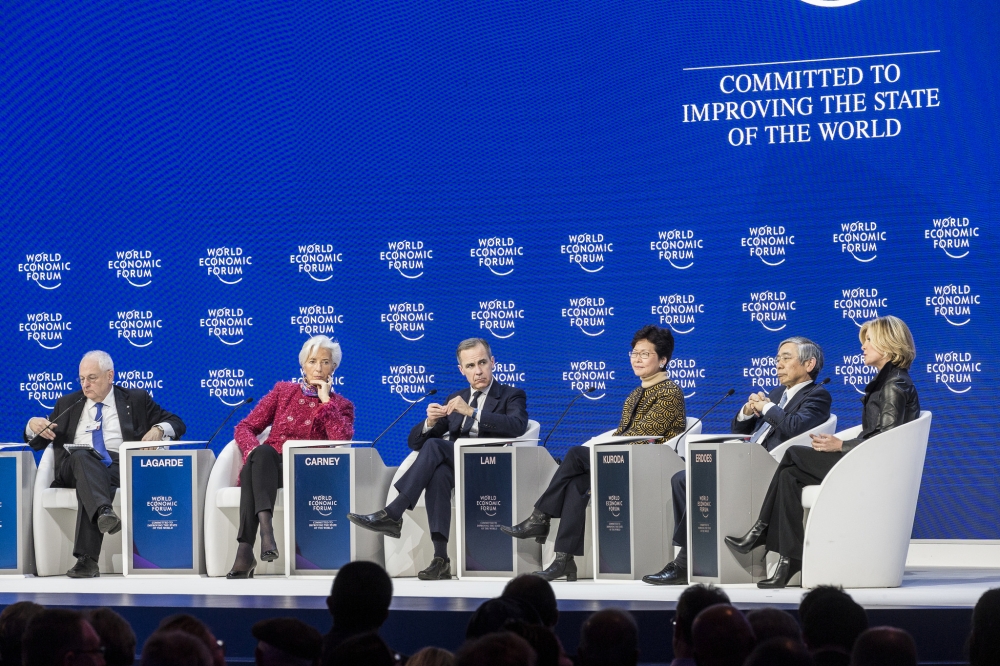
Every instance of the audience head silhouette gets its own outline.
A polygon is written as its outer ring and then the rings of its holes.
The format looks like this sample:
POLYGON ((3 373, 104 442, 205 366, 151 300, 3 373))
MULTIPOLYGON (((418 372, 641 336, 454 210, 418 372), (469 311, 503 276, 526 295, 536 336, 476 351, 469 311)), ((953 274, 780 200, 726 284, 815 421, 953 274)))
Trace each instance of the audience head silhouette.
POLYGON ((917 666, 917 655, 916 646, 912 637, 908 632, 897 628, 883 626, 869 629, 863 632, 856 641, 852 653, 851 666, 917 666))
POLYGON ((212 666, 213 658, 206 646, 198 637, 188 632, 180 630, 157 630, 147 640, 143 648, 141 658, 141 666, 212 666))
POLYGON ((531 605, 536 610, 542 623, 548 627, 554 627, 558 621, 558 608, 556 598, 551 585, 547 580, 539 576, 531 574, 524 574, 514 578, 508 582, 503 591, 501 598, 518 599, 531 605))
POLYGON ((478 638, 501 630, 509 620, 515 620, 530 624, 541 624, 539 617, 533 606, 518 599, 500 597, 484 601, 472 615, 466 628, 466 639, 478 638))
POLYGON ((507 631, 488 634, 476 639, 467 641, 458 651, 455 656, 455 666, 537 666, 536 655, 529 643, 523 638, 513 633, 507 631))
POLYGON ((800 605, 799 615, 803 628, 803 637, 807 646, 812 652, 825 651, 840 652, 849 655, 858 636, 869 627, 865 610, 840 588, 825 586, 816 588, 805 595, 800 605))
POLYGON ((161 621, 158 630, 167 631, 180 631, 193 636, 203 644, 211 657, 213 666, 225 666, 226 662, 224 650, 215 636, 206 624, 192 615, 182 613, 169 616, 161 621))
POLYGON ((803 643, 801 628, 793 616, 789 613, 777 608, 767 607, 749 611, 746 615, 758 644, 761 644, 775 638, 787 638, 799 643, 803 643))
POLYGON ((580 666, 636 666, 639 657, 638 640, 638 627, 632 615, 626 611, 615 609, 605 609, 592 614, 582 625, 577 657, 580 666))
POLYGON ((678 599, 674 616, 673 645, 674 657, 679 658, 693 659, 694 655, 692 633, 692 625, 698 614, 708 607, 719 604, 729 604, 730 600, 724 591, 711 585, 695 584, 684 590, 678 599))
POLYGON ((390 578, 383 568, 373 562, 363 561, 355 561, 344 565, 338 572, 333 583, 327 605, 336 628, 350 630, 376 630, 384 623, 388 616, 393 593, 393 586, 390 578))
POLYGON ((1000 588, 995 588, 987 591, 981 596, 973 610, 972 619, 972 628, 968 640, 966 648, 971 666, 991 666, 1000 664, 1000 588))
POLYGON ((94 663, 104 664, 99 635, 80 612, 63 609, 45 609, 35 615, 28 621, 22 642, 22 663, 31 666, 60 666, 77 657, 91 656, 94 663))
POLYGON ((808 650, 802 642, 786 637, 779 637, 758 643, 745 662, 743 666, 813 666, 813 659, 808 650))
POLYGON ((699 666, 741 666, 754 648, 754 636, 751 628, 743 613, 730 605, 718 604, 702 611, 696 618, 692 626, 695 662, 699 666))
POLYGON ((322 648, 322 636, 315 628, 295 618, 272 618, 256 622, 250 632, 259 641, 255 650, 255 661, 258 666, 318 666, 322 648))
POLYGON ((30 601, 21 601, 8 605, 0 614, 0 663, 17 665, 21 664, 22 646, 22 641, 26 626, 30 619, 44 610, 43 606, 30 601))
POLYGON ((87 618, 99 636, 105 649, 104 655, 106 666, 130 666, 134 663, 137 643, 136 635, 126 619, 109 608, 99 608, 91 610, 87 613, 87 618))

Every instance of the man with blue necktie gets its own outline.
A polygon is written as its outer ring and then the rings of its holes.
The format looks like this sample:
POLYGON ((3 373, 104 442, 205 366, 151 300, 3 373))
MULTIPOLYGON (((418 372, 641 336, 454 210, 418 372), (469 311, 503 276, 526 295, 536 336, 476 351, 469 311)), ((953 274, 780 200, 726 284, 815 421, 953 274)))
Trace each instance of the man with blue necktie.
MULTIPOLYGON (((814 383, 823 366, 824 356, 820 346, 805 337, 796 336, 782 340, 774 361, 779 385, 768 394, 761 392, 751 394, 745 404, 731 422, 731 432, 748 436, 751 443, 758 444, 771 451, 785 441, 819 426, 829 420, 832 398, 822 384, 814 383)), ((660 572, 642 577, 644 582, 656 585, 687 585, 688 580, 686 547, 687 543, 687 514, 686 473, 682 470, 671 478, 675 524, 673 543, 680 548, 676 558, 665 566, 660 572)))
POLYGON ((186 429, 181 419, 160 407, 145 390, 129 390, 114 385, 114 368, 112 358, 104 351, 92 351, 85 354, 79 365, 79 379, 81 390, 60 398, 48 418, 36 417, 29 419, 24 438, 34 450, 42 450, 51 443, 53 447, 55 476, 52 487, 76 488, 78 501, 78 515, 73 553, 78 562, 66 573, 71 578, 99 577, 98 561, 104 533, 115 534, 121 530, 121 522, 112 507, 115 490, 120 485, 118 451, 123 442, 140 440, 152 442, 181 437, 186 429))

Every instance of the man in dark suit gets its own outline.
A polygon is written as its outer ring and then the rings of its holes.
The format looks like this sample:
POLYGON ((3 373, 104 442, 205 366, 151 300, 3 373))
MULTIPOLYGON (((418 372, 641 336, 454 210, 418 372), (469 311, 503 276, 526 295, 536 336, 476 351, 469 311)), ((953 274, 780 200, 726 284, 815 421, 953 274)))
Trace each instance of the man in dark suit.
POLYGON ((421 580, 451 579, 450 561, 447 554, 451 517, 451 495, 454 488, 454 440, 463 437, 520 437, 527 429, 526 395, 522 390, 493 381, 494 359, 487 341, 480 338, 471 338, 460 342, 457 351, 459 367, 470 387, 451 394, 444 404, 431 403, 427 406, 426 419, 412 428, 407 444, 420 455, 395 485, 400 494, 384 509, 368 515, 348 514, 348 519, 358 526, 396 538, 400 537, 404 510, 413 509, 425 489, 429 527, 434 548, 434 556, 429 567, 418 573, 421 580))
MULTIPOLYGON (((770 451, 786 440, 817 427, 829 419, 832 399, 828 391, 814 380, 822 369, 824 357, 820 347, 807 338, 796 336, 783 340, 774 359, 779 386, 766 395, 762 392, 752 394, 731 423, 731 432, 749 436, 749 442, 759 444, 770 451)), ((687 585, 687 514, 686 472, 682 470, 671 478, 675 524, 673 543, 680 547, 677 557, 659 572, 642 577, 644 582, 659 585, 687 585)))
POLYGON ((77 489, 78 515, 73 553, 78 562, 66 573, 70 578, 99 577, 98 558, 105 533, 116 534, 121 528, 121 522, 112 507, 115 490, 120 484, 118 450, 123 442, 140 440, 152 442, 182 436, 186 427, 179 417, 161 408, 145 390, 126 390, 113 384, 114 368, 112 358, 104 351, 92 351, 85 354, 79 365, 79 379, 81 390, 60 398, 48 418, 36 417, 29 419, 24 438, 34 450, 42 450, 51 443, 53 448, 55 476, 52 487, 77 489))

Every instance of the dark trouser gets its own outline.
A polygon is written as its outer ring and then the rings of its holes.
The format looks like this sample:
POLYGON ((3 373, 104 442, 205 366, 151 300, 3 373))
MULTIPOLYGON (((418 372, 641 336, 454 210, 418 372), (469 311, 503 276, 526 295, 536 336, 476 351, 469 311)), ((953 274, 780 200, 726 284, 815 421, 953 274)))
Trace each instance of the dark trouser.
POLYGON ((259 526, 258 512, 269 510, 273 511, 278 489, 283 486, 283 458, 271 445, 263 444, 251 451, 240 473, 241 494, 240 509, 240 523, 237 537, 238 541, 254 546, 259 526))
POLYGON ((682 548, 687 548, 687 503, 686 480, 686 470, 680 470, 673 475, 671 479, 672 502, 674 521, 673 544, 682 548))
POLYGON ((88 449, 71 451, 56 471, 52 487, 75 488, 77 492, 78 510, 73 555, 78 558, 85 554, 97 562, 103 542, 103 536, 96 524, 98 508, 112 505, 115 490, 120 484, 118 457, 116 453, 111 453, 113 464, 106 468, 100 458, 88 449))
POLYGON ((806 485, 819 485, 832 468, 844 455, 840 452, 821 452, 805 446, 793 446, 786 452, 773 476, 762 506, 759 519, 768 524, 766 543, 767 550, 797 560, 802 560, 804 533, 803 520, 804 512, 801 503, 802 490, 806 485))
POLYGON ((590 449, 583 446, 575 446, 570 448, 546 489, 535 504, 537 509, 551 516, 561 518, 555 542, 555 552, 582 556, 584 552, 586 509, 591 496, 590 479, 590 449))
POLYGON ((395 485, 396 489, 408 499, 408 509, 412 510, 419 499, 421 493, 426 490, 425 500, 427 509, 429 530, 441 534, 445 539, 449 538, 451 520, 452 492, 455 486, 454 477, 454 442, 432 437, 425 442, 412 466, 403 475, 395 485))

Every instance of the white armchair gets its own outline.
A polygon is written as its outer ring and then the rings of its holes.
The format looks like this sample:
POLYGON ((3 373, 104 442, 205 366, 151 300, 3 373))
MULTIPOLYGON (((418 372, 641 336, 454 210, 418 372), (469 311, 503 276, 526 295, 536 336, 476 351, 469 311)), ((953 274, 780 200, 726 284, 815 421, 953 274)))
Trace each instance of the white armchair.
POLYGON ((773 458, 779 463, 787 450, 792 446, 811 446, 811 441, 810 434, 832 434, 836 432, 837 418, 836 414, 831 414, 828 420, 819 426, 809 430, 789 439, 782 443, 770 452, 773 458))
MULTIPOLYGON (((425 498, 422 492, 413 509, 405 512, 400 539, 384 537, 386 570, 391 577, 415 577, 417 573, 429 564, 433 556, 433 546, 430 536, 425 498)), ((395 499, 398 495, 395 485, 405 472, 412 466, 418 455, 418 451, 411 451, 399 466, 389 487, 386 504, 395 499)), ((523 439, 538 439, 540 428, 538 421, 530 420, 523 439)), ((448 545, 448 558, 457 563, 457 545, 454 539, 450 539, 448 545)), ((450 534, 456 535, 456 515, 453 492, 450 534)), ((457 565, 453 565, 453 571, 457 571, 457 565)))
MULTIPOLYGON (((901 584, 915 513, 932 416, 931 412, 923 411, 917 419, 864 441, 843 457, 818 486, 806 486, 801 502, 806 510, 802 581, 803 587, 811 588, 821 585, 838 585, 848 588, 870 588, 897 587, 901 584)), ((842 440, 856 437, 860 430, 859 426, 837 434, 842 440)))
MULTIPOLYGON (((233 439, 222 449, 211 471, 206 492, 204 514, 204 539, 207 575, 211 577, 225 576, 235 560, 237 545, 236 539, 239 523, 240 488, 236 485, 242 465, 242 455, 237 443, 233 439)), ((272 525, 280 557, 272 562, 260 561, 260 539, 254 546, 255 557, 258 561, 256 575, 276 574, 284 576, 287 551, 284 541, 284 489, 279 489, 273 513, 272 525)), ((270 426, 257 436, 260 442, 265 441, 270 431, 270 426)))
MULTIPOLYGON (((37 470, 33 488, 32 521, 37 576, 62 575, 76 563, 72 553, 77 520, 78 502, 75 489, 50 488, 55 476, 53 447, 50 443, 45 449, 37 470)), ((122 573, 123 532, 113 535, 105 535, 98 562, 100 573, 122 573)), ((116 490, 112 505, 116 512, 121 516, 121 494, 116 490)))

